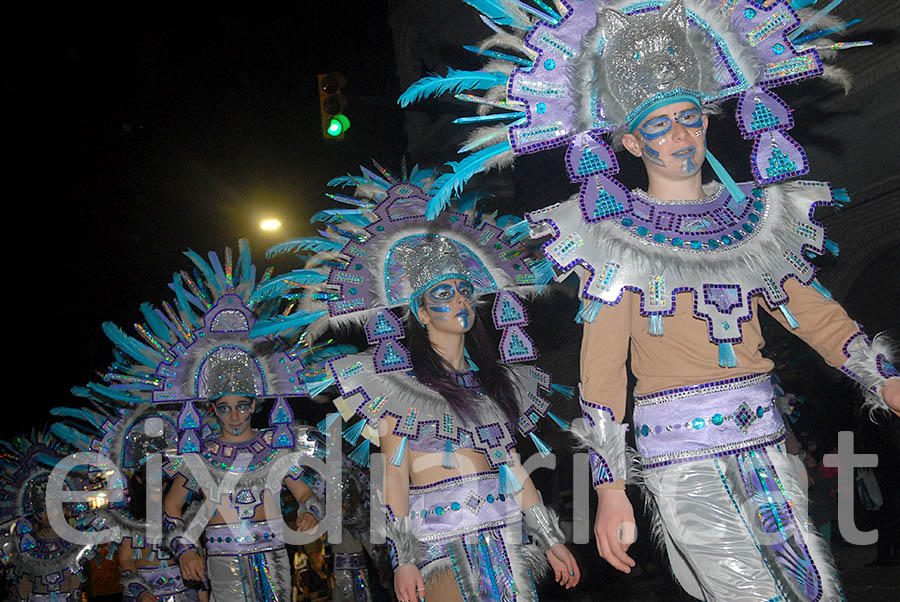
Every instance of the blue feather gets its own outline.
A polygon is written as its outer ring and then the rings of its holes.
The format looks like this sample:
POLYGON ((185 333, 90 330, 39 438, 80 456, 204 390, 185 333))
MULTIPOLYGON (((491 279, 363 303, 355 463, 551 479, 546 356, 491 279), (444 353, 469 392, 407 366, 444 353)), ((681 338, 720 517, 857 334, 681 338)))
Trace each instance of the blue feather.
POLYGON ((93 438, 82 433, 70 426, 62 423, 55 423, 50 426, 50 431, 59 438, 82 450, 89 450, 92 442, 93 438))
POLYGON ((531 23, 517 10, 510 10, 509 3, 495 0, 462 0, 499 25, 503 25, 522 30, 529 30, 531 23))
POLYGON ((222 288, 219 286, 212 268, 201 256, 189 248, 184 253, 194 264, 203 275, 209 289, 217 294, 222 292, 222 288))
POLYGON ((343 243, 324 238, 312 237, 303 237, 282 242, 272 247, 266 251, 266 257, 270 258, 276 255, 288 253, 295 253, 299 251, 312 251, 314 252, 337 251, 343 247, 343 243))
POLYGON ((377 174, 368 169, 361 165, 360 168, 366 178, 373 183, 374 183, 386 190, 391 187, 391 183, 387 181, 377 174))
POLYGON ((132 395, 125 391, 116 390, 116 389, 95 383, 88 383, 87 387, 96 393, 100 394, 114 400, 123 401, 127 403, 134 404, 143 402, 146 399, 133 395, 132 395))
POLYGON ((177 304, 181 312, 191 326, 196 328, 202 326, 202 322, 198 320, 191 308, 191 303, 187 292, 183 287, 181 274, 175 273, 173 276, 173 281, 169 287, 175 292, 177 304))
POLYGON ((215 274, 215 280, 220 292, 224 291, 226 282, 224 270, 216 252, 210 251, 207 256, 215 274))
POLYGON ((429 203, 426 214, 427 220, 433 220, 443 211, 450 202, 452 196, 461 192, 466 182, 475 175, 485 170, 485 162, 512 149, 508 140, 471 154, 459 162, 448 162, 447 165, 453 168, 453 174, 443 174, 434 184, 434 193, 429 203))
POLYGON ((238 242, 239 251, 238 268, 236 273, 240 274, 239 278, 241 284, 248 282, 253 286, 252 274, 251 270, 252 266, 252 260, 248 240, 242 237, 238 242))
POLYGON ((299 312, 288 317, 276 316, 268 320, 257 322, 251 330, 251 337, 259 337, 274 334, 307 325, 329 314, 326 310, 312 312, 299 312))
POLYGON ((175 343, 177 338, 173 336, 167 324, 163 321, 150 303, 145 302, 140 305, 140 310, 144 317, 151 331, 154 336, 171 344, 175 343))
POLYGON ((508 76, 502 72, 494 71, 489 72, 479 71, 464 71, 449 68, 447 76, 432 75, 421 79, 414 83, 399 97, 398 102, 401 107, 405 107, 424 98, 439 96, 446 93, 455 94, 466 90, 487 89, 495 86, 507 84, 508 76))
POLYGON ((258 286, 253 292, 250 299, 255 302, 278 296, 288 291, 296 285, 302 285, 317 284, 325 282, 329 276, 313 270, 300 269, 281 275, 258 286))
POLYGON ((111 322, 104 322, 101 326, 102 330, 115 345, 134 360, 151 368, 156 368, 163 360, 162 356, 148 346, 126 335, 121 329, 111 322))
POLYGON ((346 222, 363 227, 370 225, 371 222, 363 215, 361 210, 345 209, 320 210, 310 218, 310 223, 314 223, 320 221, 328 223, 337 223, 346 222))
POLYGON ((50 410, 51 415, 76 418, 88 423, 100 430, 107 417, 86 409, 62 407, 55 407, 50 410))
POLYGON ((331 187, 342 186, 340 187, 353 186, 353 187, 366 184, 365 179, 348 174, 349 175, 335 177, 328 182, 327 186, 331 187))

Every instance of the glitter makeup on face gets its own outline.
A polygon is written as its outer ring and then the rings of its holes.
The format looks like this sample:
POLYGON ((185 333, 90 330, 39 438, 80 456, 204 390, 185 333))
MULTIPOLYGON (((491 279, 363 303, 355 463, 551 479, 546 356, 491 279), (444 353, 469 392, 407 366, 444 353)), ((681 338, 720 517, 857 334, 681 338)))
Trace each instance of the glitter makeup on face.
POLYGON ((468 328, 470 320, 470 312, 464 309, 459 311, 456 315, 457 320, 462 328, 468 328))

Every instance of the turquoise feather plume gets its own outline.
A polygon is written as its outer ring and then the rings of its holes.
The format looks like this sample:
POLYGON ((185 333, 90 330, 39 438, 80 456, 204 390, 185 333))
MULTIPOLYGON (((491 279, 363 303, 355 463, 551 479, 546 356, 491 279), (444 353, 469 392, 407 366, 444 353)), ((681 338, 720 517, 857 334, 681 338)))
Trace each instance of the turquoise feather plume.
POLYGON ((251 286, 254 285, 252 271, 252 262, 248 239, 241 238, 238 242, 239 251, 238 268, 236 272, 239 276, 241 284, 249 282, 251 286))
POLYGON ((294 328, 298 328, 312 323, 329 313, 325 310, 314 312, 300 312, 287 317, 280 316, 275 316, 268 320, 257 322, 251 330, 250 335, 255 338, 280 333, 294 328))
POLYGON ((212 268, 201 256, 191 249, 187 249, 184 253, 194 264, 203 276, 209 289, 217 295, 221 293, 223 289, 219 285, 216 277, 212 268))
POLYGON ((107 417, 100 414, 84 409, 79 408, 55 407, 50 410, 50 413, 55 416, 75 418, 81 420, 90 424, 100 430, 107 417))
POLYGON ((320 222, 335 223, 347 222, 362 227, 368 226, 371 222, 363 215, 361 210, 347 209, 320 210, 310 218, 310 223, 320 222))
POLYGON ((343 247, 343 243, 337 241, 316 237, 302 237, 283 242, 272 247, 266 251, 266 257, 269 258, 280 254, 295 253, 299 251, 310 251, 317 252, 338 251, 343 247))
POLYGON ((134 360, 151 368, 155 369, 157 365, 163 361, 163 357, 150 347, 128 336, 117 326, 111 322, 104 322, 101 327, 103 331, 112 342, 120 349, 134 360))
POLYGON ((50 426, 50 430, 53 434, 77 448, 83 450, 89 450, 93 438, 86 435, 80 432, 71 426, 61 423, 55 423, 50 426))
POLYGON ((449 162, 445 164, 453 168, 453 173, 443 175, 436 180, 433 189, 433 195, 429 203, 426 213, 427 220, 434 220, 450 203, 451 197, 461 192, 466 182, 478 173, 485 171, 485 164, 491 159, 512 149, 508 140, 477 152, 471 154, 461 161, 457 162, 449 162))
POLYGON ((364 178, 359 177, 348 174, 343 176, 339 176, 332 179, 326 184, 330 187, 348 187, 346 186, 355 187, 360 185, 364 185, 367 183, 364 178))
POLYGON ((166 324, 157 313, 154 307, 149 302, 145 302, 140 305, 140 310, 146 321, 147 325, 155 337, 164 341, 170 344, 174 344, 177 339, 166 324))
POLYGON ((495 86, 507 84, 508 76, 502 72, 466 71, 449 68, 447 76, 432 75, 421 79, 414 83, 399 97, 398 102, 401 107, 406 107, 424 98, 439 96, 446 93, 455 94, 467 90, 474 90, 487 89, 495 86))
POLYGON ((281 275, 258 286, 253 292, 250 298, 251 301, 256 302, 279 296, 291 289, 296 285, 306 285, 323 283, 327 280, 328 276, 313 270, 295 270, 287 274, 281 275))
POLYGON ((510 27, 521 30, 528 30, 531 25, 528 20, 520 11, 513 8, 510 2, 505 2, 502 0, 463 0, 466 4, 470 5, 497 24, 510 27))

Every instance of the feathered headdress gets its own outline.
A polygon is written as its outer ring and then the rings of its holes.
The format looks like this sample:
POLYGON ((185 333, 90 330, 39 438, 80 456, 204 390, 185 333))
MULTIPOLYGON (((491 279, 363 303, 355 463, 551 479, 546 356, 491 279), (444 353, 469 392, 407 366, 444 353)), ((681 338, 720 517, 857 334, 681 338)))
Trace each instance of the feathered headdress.
MULTIPOLYGON (((483 22, 495 32, 478 47, 465 47, 490 59, 482 71, 464 72, 451 69, 446 77, 429 76, 413 84, 398 100, 403 107, 426 97, 453 93, 457 99, 479 105, 475 116, 458 119, 457 123, 486 125, 476 130, 460 152, 469 154, 436 182, 428 215, 433 218, 472 175, 512 161, 515 156, 567 145, 565 164, 571 180, 581 184, 580 200, 588 223, 623 216, 631 210, 630 193, 613 177, 619 170, 612 148, 602 139, 605 134, 616 136, 663 101, 687 97, 705 105, 738 96, 736 119, 742 137, 755 140, 750 162, 754 178, 761 185, 802 175, 809 170, 805 151, 784 132, 794 126, 791 109, 770 89, 817 76, 847 84, 846 73, 821 61, 836 50, 869 44, 865 42, 836 43, 826 38, 858 22, 841 23, 827 15, 840 2, 832 2, 817 13, 807 8, 816 0, 652 0, 640 2, 625 0, 554 1, 554 8, 539 0, 465 0, 481 12, 483 22)), ((744 195, 713 156, 707 159, 731 193, 741 199, 744 195)))
POLYGON ((293 413, 284 398, 309 394, 303 378, 305 367, 298 353, 282 350, 269 336, 273 331, 260 318, 276 322, 286 329, 303 325, 295 321, 287 323, 271 316, 283 308, 284 301, 276 294, 294 285, 304 275, 291 273, 272 280, 270 268, 257 283, 247 240, 240 240, 237 266, 233 267, 231 249, 225 248, 224 262, 212 251, 205 259, 192 250, 185 253, 194 265, 193 274, 183 270, 175 274, 169 286, 175 295, 174 302, 163 302, 160 310, 145 302, 140 307, 145 322, 134 324, 141 341, 128 335, 111 323, 104 323, 103 330, 115 344, 115 361, 103 378, 106 384, 91 383, 75 392, 87 397, 100 397, 131 405, 147 401, 182 405, 176 424, 181 434, 177 445, 180 454, 199 451, 202 418, 194 404, 229 394, 277 398, 269 420, 276 429, 272 439, 274 447, 292 447, 293 413))
POLYGON ((456 209, 429 220, 426 214, 435 187, 442 180, 429 170, 414 169, 399 180, 378 165, 380 175, 363 167, 361 176, 350 175, 332 180, 329 185, 354 186, 356 197, 330 193, 329 197, 356 208, 321 211, 312 220, 327 223, 319 238, 304 238, 287 241, 270 249, 269 254, 316 250, 304 269, 293 272, 303 277, 297 280, 289 274, 279 278, 287 286, 304 289, 296 311, 257 324, 254 331, 272 332, 280 326, 286 331, 298 324, 307 325, 297 345, 312 343, 332 324, 364 323, 369 344, 376 344, 376 368, 383 372, 411 368, 408 352, 397 340, 404 336, 402 324, 390 308, 414 307, 420 294, 439 280, 454 277, 471 281, 476 296, 497 292, 494 310, 495 325, 505 330, 500 351, 504 361, 522 361, 535 358, 534 344, 521 328, 528 321, 523 304, 510 290, 533 291, 547 283, 553 275, 546 260, 536 259, 522 243, 510 243, 501 228, 513 220, 512 216, 497 219, 478 210, 476 197, 458 198, 456 209))

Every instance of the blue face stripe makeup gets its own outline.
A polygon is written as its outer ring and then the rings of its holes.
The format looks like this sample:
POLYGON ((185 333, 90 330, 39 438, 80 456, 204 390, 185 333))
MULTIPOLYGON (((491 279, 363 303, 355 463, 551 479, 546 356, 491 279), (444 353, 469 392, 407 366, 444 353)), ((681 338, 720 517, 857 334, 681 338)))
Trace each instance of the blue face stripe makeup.
POLYGON ((694 128, 702 127, 703 124, 702 119, 702 113, 700 109, 693 108, 684 111, 676 115, 676 121, 685 127, 694 128))
POLYGON ((648 140, 652 140, 661 137, 670 131, 673 125, 671 119, 667 116, 661 116, 649 120, 640 126, 639 130, 642 136, 648 140))
POLYGON ((647 160, 657 165, 661 166, 665 166, 665 164, 660 157, 658 151, 651 148, 649 144, 645 142, 643 149, 647 160))

